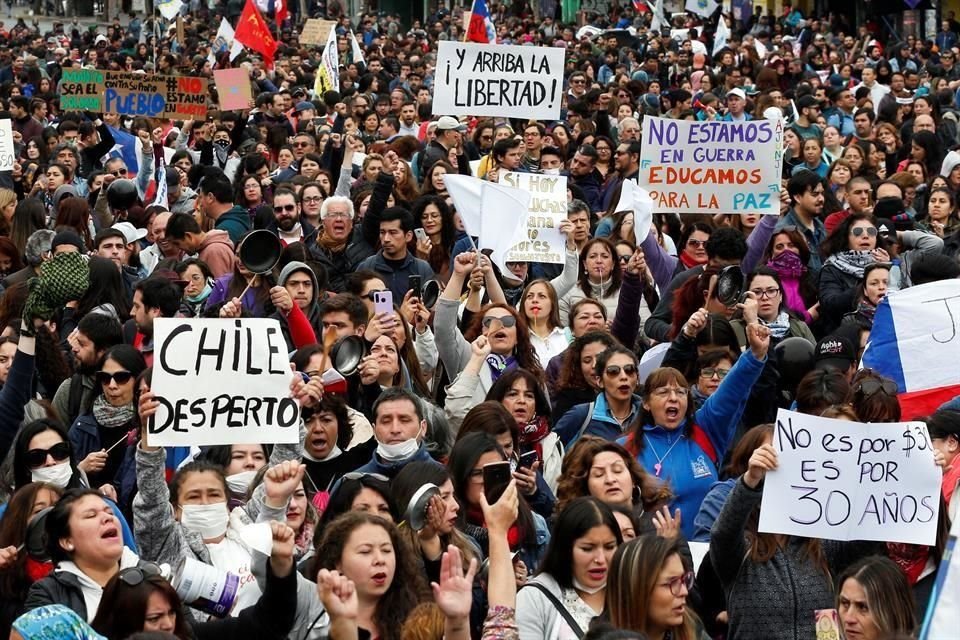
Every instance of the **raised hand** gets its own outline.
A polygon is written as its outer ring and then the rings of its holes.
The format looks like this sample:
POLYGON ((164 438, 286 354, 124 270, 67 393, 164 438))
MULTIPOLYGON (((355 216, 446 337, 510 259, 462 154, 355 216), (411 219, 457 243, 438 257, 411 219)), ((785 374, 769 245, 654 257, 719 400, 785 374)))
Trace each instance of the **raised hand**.
POLYGON ((776 450, 772 444, 764 444, 755 450, 750 459, 748 469, 743 478, 745 484, 752 489, 756 489, 763 480, 767 472, 771 470, 775 470, 778 466, 778 455, 776 450))

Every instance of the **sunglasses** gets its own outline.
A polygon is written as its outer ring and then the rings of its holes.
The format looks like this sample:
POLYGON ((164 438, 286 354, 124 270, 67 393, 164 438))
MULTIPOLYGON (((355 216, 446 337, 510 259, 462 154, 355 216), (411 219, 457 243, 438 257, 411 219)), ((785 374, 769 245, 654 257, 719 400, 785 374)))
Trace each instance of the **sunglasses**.
POLYGON ((851 230, 851 233, 856 237, 860 237, 866 233, 870 237, 876 237, 879 231, 874 227, 856 227, 851 230))
POLYGON ((707 241, 703 240, 689 239, 687 242, 687 246, 697 247, 698 248, 706 246, 707 241))
POLYGON ((127 586, 135 587, 143 583, 148 577, 163 576, 160 566, 151 562, 143 562, 135 567, 131 567, 121 570, 118 575, 118 579, 127 586))
POLYGON ((367 293, 364 297, 365 297, 371 301, 375 301, 376 299, 377 294, 383 293, 384 292, 388 290, 371 290, 371 291, 367 293))
POLYGON ((359 481, 366 477, 371 478, 389 485, 390 479, 383 475, 376 473, 367 473, 354 471, 345 474, 335 480, 331 479, 330 485, 328 485, 328 494, 331 499, 343 485, 347 481, 359 481))
POLYGON ((70 455, 70 447, 68 443, 64 442, 60 442, 47 449, 32 449, 27 452, 27 463, 30 468, 38 468, 45 464, 48 456, 52 457, 55 462, 61 462, 68 459, 70 455))
POLYGON ((283 212, 287 212, 291 213, 296 211, 296 205, 288 204, 289 205, 274 206, 274 212, 279 213, 283 212))
POLYGON ((124 168, 120 168, 110 173, 116 177, 124 176, 127 174, 127 170, 124 168))
POLYGON ((605 374, 612 377, 617 376, 622 372, 629 376, 635 376, 638 372, 637 365, 629 364, 624 366, 614 365, 609 365, 604 370, 605 374))
POLYGON ((511 328, 515 326, 516 322, 516 318, 510 314, 505 316, 499 317, 492 316, 484 317, 482 323, 484 328, 490 329, 494 321, 499 321, 504 328, 511 328))
POLYGON ((630 255, 621 255, 623 256, 618 256, 618 259, 621 264, 628 264, 632 256, 630 255))
POLYGON ((854 386, 853 391, 863 395, 869 397, 879 392, 883 392, 887 396, 896 396, 898 389, 896 383, 891 380, 885 380, 867 379, 859 382, 854 386))
POLYGON ((98 383, 103 386, 109 385, 114 380, 119 386, 130 382, 133 378, 133 374, 128 371, 119 371, 112 373, 102 371, 96 372, 96 378, 98 383))

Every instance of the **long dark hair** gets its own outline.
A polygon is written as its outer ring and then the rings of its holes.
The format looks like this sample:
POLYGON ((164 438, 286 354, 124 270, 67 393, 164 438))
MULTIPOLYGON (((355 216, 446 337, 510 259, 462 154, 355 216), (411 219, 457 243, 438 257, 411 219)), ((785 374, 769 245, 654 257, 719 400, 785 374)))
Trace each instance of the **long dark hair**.
POLYGON ((116 265, 112 260, 93 255, 89 260, 90 284, 85 292, 78 302, 74 317, 82 318, 97 306, 104 304, 112 305, 118 316, 118 320, 122 323, 130 316, 130 305, 128 301, 128 295, 121 275, 116 265))
POLYGON ((364 524, 382 527, 390 537, 396 559, 394 575, 390 587, 379 599, 373 616, 382 640, 400 640, 402 624, 409 613, 422 601, 429 598, 426 585, 413 553, 395 525, 377 516, 359 512, 352 512, 342 515, 328 525, 317 549, 316 568, 335 569, 341 563, 344 550, 352 533, 364 524))
MULTIPOLYGON (((133 374, 135 380, 146 368, 146 363, 140 351, 131 345, 123 344, 119 344, 111 347, 105 352, 98 365, 99 371, 108 360, 112 360, 120 365, 127 371, 133 374)), ((97 384, 84 410, 86 413, 90 410, 95 399, 99 396, 103 395, 103 389, 102 385, 97 384)))
MULTIPOLYGON (((57 499, 61 496, 61 489, 51 484, 36 482, 29 482, 16 491, 9 501, 4 516, 0 522, 0 548, 19 547, 25 540, 27 526, 33 515, 33 507, 40 490, 46 490, 55 495, 57 499)), ((13 564, 0 574, 0 597, 19 603, 23 602, 32 582, 26 572, 27 552, 20 552, 13 564)))
MULTIPOLYGON (((422 218, 425 210, 431 204, 437 207, 441 217, 441 244, 433 246, 429 258, 429 262, 435 273, 439 273, 445 268, 449 266, 450 253, 456 240, 457 232, 454 221, 454 215, 444 198, 434 195, 423 195, 415 200, 412 205, 411 214, 416 228, 423 228, 422 218)), ((416 249, 416 236, 411 243, 416 249)))
POLYGON ((585 296, 592 297, 592 290, 588 272, 585 266, 585 261, 592 247, 599 244, 603 246, 609 252, 612 263, 610 286, 603 294, 608 296, 617 293, 622 283, 622 272, 619 265, 616 252, 615 245, 606 238, 594 238, 587 242, 580 253, 579 262, 579 267, 580 273, 578 283, 581 290, 585 296))
MULTIPOLYGON (((448 466, 453 482, 457 500, 464 508, 460 510, 458 522, 463 526, 468 524, 467 515, 471 508, 467 495, 467 489, 471 481, 471 472, 479 459, 484 453, 497 452, 505 461, 507 458, 502 448, 491 435, 484 433, 470 433, 457 441, 452 449, 448 462, 448 466)), ((517 523, 524 537, 524 545, 536 545, 536 535, 533 514, 525 498, 520 495, 517 523)))
POLYGON ((46 229, 46 209, 39 198, 26 198, 17 204, 11 223, 10 237, 20 253, 24 256, 27 240, 37 230, 46 229))
POLYGON ((70 452, 70 463, 74 473, 68 485, 70 487, 80 486, 79 475, 74 457, 75 453, 69 440, 67 432, 60 423, 49 419, 40 419, 29 423, 21 429, 14 444, 14 456, 13 460, 14 482, 16 490, 32 482, 31 470, 27 461, 30 442, 34 436, 49 430, 54 432, 61 437, 62 441, 68 445, 70 452))
MULTIPOLYGON (((364 489, 370 489, 381 495, 388 507, 392 518, 396 522, 400 521, 400 513, 391 495, 389 483, 366 473, 358 478, 342 478, 335 483, 329 495, 329 501, 315 529, 314 542, 314 547, 318 549, 324 538, 326 527, 340 516, 351 511, 353 502, 357 495, 364 489)), ((316 568, 320 568, 319 564, 316 568)))
MULTIPOLYGON (((834 254, 840 253, 849 250, 849 234, 851 229, 856 222, 867 221, 875 225, 875 219, 872 214, 860 212, 862 213, 853 213, 846 218, 831 232, 821 244, 820 251, 822 257, 826 258, 834 254)), ((876 240, 876 248, 884 248, 884 242, 878 233, 876 240)))
POLYGON ((593 389, 589 382, 584 379, 580 363, 583 349, 587 346, 594 343, 600 343, 609 348, 619 345, 616 339, 611 336, 608 331, 590 331, 575 339, 564 353, 563 364, 557 386, 558 391, 570 389, 574 390, 593 389))
POLYGON ((177 616, 173 634, 179 640, 194 637, 188 624, 183 605, 177 593, 168 581, 159 575, 147 575, 139 584, 132 586, 122 581, 119 573, 112 577, 104 588, 101 601, 91 625, 96 631, 111 639, 128 637, 132 634, 143 630, 148 600, 155 593, 161 593, 177 616))
POLYGON ((544 375, 543 369, 530 339, 529 329, 524 318, 516 309, 505 303, 488 303, 479 312, 475 314, 468 328, 464 333, 464 337, 471 342, 482 333, 482 325, 485 314, 491 309, 496 308, 503 309, 513 315, 516 321, 516 344, 514 348, 514 354, 517 361, 517 365, 526 369, 541 381, 544 375))
POLYGON ((554 524, 551 540, 539 567, 538 574, 547 574, 554 578, 562 588, 573 588, 573 548, 576 540, 582 537, 591 529, 598 526, 607 526, 615 538, 618 546, 623 543, 622 535, 619 524, 611 508, 594 497, 586 496, 570 501, 559 514, 554 524))
POLYGON ((529 391, 533 393, 535 401, 535 417, 550 417, 550 403, 536 376, 522 368, 518 367, 504 372, 491 387, 487 394, 485 400, 492 400, 501 403, 517 379, 521 379, 525 381, 529 391))

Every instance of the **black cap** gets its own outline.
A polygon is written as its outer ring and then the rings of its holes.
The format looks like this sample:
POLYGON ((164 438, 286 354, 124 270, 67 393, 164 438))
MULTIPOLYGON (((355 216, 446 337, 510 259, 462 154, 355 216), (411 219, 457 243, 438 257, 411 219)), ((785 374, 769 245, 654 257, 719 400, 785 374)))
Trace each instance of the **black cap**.
POLYGON ((819 106, 819 103, 814 96, 810 95, 805 95, 797 100, 797 105, 798 109, 808 108, 812 107, 819 106))
POLYGON ((835 334, 824 337, 817 343, 815 351, 815 369, 822 369, 830 368, 845 371, 856 362, 856 349, 850 340, 845 337, 835 334))
POLYGON ((87 249, 80 235, 74 231, 70 230, 63 230, 56 233, 51 244, 51 251, 54 252, 57 247, 63 245, 74 245, 80 253, 86 253, 87 249))

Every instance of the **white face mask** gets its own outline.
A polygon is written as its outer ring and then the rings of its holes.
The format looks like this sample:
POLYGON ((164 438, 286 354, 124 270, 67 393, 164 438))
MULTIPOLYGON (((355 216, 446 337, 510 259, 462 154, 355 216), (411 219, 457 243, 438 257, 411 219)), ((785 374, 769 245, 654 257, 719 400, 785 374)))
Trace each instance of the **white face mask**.
POLYGON ((587 587, 581 583, 575 578, 573 578, 573 584, 576 590, 580 591, 589 595, 593 595, 597 593, 606 588, 606 581, 601 585, 597 587, 593 588, 587 587))
POLYGON ((180 523, 187 529, 199 533, 204 540, 218 538, 224 535, 228 526, 229 514, 226 503, 215 503, 206 505, 182 505, 180 523))
POLYGON ((397 444, 390 444, 378 443, 377 450, 377 454, 384 459, 391 462, 395 461, 404 460, 413 456, 419 449, 419 442, 415 437, 397 444))
POLYGON ((61 489, 66 488, 73 474, 73 470, 69 460, 51 466, 38 468, 31 471, 31 478, 33 482, 42 482, 51 484, 61 489))
POLYGON ((255 470, 249 470, 227 476, 226 479, 229 491, 236 496, 246 496, 249 489, 250 485, 257 473, 255 470))
POLYGON ((542 173, 545 175, 560 175, 560 169, 558 168, 553 168, 551 169, 543 169, 542 173))

